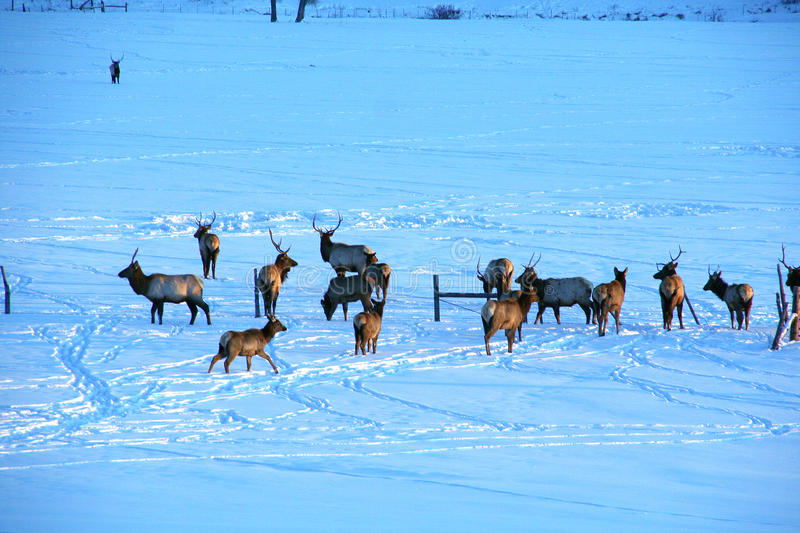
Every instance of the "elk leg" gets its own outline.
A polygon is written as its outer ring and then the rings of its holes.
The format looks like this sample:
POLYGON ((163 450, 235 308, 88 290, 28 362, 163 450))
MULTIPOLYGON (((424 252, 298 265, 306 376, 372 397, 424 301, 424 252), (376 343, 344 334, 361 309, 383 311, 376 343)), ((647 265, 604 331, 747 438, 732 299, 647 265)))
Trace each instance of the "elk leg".
POLYGON ((518 340, 521 341, 522 341, 522 333, 521 335, 522 328, 522 324, 520 324, 517 329, 518 335, 518 340))
POLYGON ((159 325, 163 324, 163 316, 164 302, 159 300, 158 305, 158 310, 157 308, 159 320, 159 325))
POLYGON ((194 324, 198 310, 197 309, 197 305, 191 302, 187 301, 187 305, 189 308, 191 313, 190 324, 190 325, 194 324))
POLYGON ((219 250, 216 250, 211 259, 212 269, 212 278, 216 280, 215 271, 216 264, 218 253, 219 255, 219 250))
POLYGON ((734 315, 735 313, 733 308, 729 307, 730 318, 731 324, 731 328, 733 329, 735 328, 734 321, 734 315))
POLYGON ((681 301, 677 306, 677 312, 679 320, 680 329, 684 329, 684 327, 682 317, 683 301, 681 301))
POLYGON ((538 310, 537 315, 534 322, 534 325, 538 323, 542 323, 543 325, 543 314, 546 309, 547 308, 540 303, 538 305, 538 310))
POLYGON ((344 320, 347 321, 347 314, 348 308, 348 304, 345 300, 345 302, 342 302, 342 306, 344 315, 344 320))
POLYGON ((620 311, 618 310, 613 313, 614 315, 616 326, 616 333, 619 334, 619 329, 620 323, 619 319, 620 315, 620 311))
POLYGON ((510 328, 512 329, 506 330, 506 335, 508 343, 508 353, 512 353, 512 349, 514 341, 515 333, 516 333, 515 328, 510 328))
POLYGON ((561 325, 560 318, 560 307, 557 305, 556 304, 553 308, 554 314, 556 318, 557 322, 557 324, 561 325))
POLYGON ((152 301, 151 312, 151 324, 155 324, 155 314, 157 310, 158 306, 156 301, 152 301))
POLYGON ((272 302, 272 317, 275 317, 276 311, 277 295, 276 293, 276 297, 272 302))
POLYGON ((247 372, 251 371, 252 361, 252 355, 248 356, 246 356, 247 368, 247 372))
POLYGON ((586 322, 587 326, 589 324, 591 319, 592 311, 591 307, 585 304, 579 304, 579 305, 585 314, 586 316, 586 322))
POLYGON ((377 341, 377 335, 376 337, 372 339, 372 353, 374 354, 376 353, 377 341))
POLYGON ((223 358, 225 356, 223 355, 224 351, 223 349, 220 345, 220 348, 217 354, 212 358, 210 366, 209 365, 208 373, 212 373, 211 372, 216 362, 223 358))
POLYGON ((199 307, 203 310, 207 318, 207 324, 211 326, 211 321, 209 307, 205 302, 201 300, 201 301, 196 304, 199 307))
POLYGON ((752 303, 752 299, 746 304, 745 311, 745 322, 746 326, 745 329, 749 331, 749 320, 752 303))
POLYGON ((485 344, 487 355, 491 355, 491 353, 489 345, 489 341, 493 335, 497 332, 499 328, 493 327, 490 326, 488 330, 485 334, 485 344))
POLYGON ((744 314, 742 310, 737 310, 736 313, 737 323, 738 325, 738 329, 741 331, 744 318, 744 314))
POLYGON ((230 374, 230 367, 231 363, 235 360, 238 355, 240 350, 231 351, 230 344, 228 348, 229 352, 224 362, 225 372, 230 374))
POLYGON ((279 373, 278 369, 273 362, 270 356, 264 352, 263 348, 256 352, 256 356, 257 355, 267 360, 270 365, 271 365, 273 369, 275 374, 279 373))

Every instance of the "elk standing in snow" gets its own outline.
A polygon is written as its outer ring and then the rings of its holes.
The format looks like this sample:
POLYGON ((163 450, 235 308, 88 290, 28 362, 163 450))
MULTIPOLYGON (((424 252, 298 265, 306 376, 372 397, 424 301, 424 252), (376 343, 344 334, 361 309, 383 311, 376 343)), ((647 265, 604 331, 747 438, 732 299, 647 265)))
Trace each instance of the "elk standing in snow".
POLYGON ((151 313, 151 323, 155 323, 155 312, 158 311, 160 325, 162 323, 164 303, 186 303, 190 309, 191 315, 190 324, 194 324, 198 306, 205 312, 208 324, 211 324, 209 307, 203 300, 203 281, 195 275, 167 275, 156 273, 149 275, 144 274, 135 258, 138 252, 138 247, 133 255, 130 265, 117 274, 121 278, 126 278, 134 292, 144 296, 152 302, 151 313))
POLYGON ((616 324, 616 331, 618 335, 620 323, 619 319, 626 289, 626 276, 628 269, 621 271, 614 267, 615 279, 608 283, 604 283, 597 286, 593 289, 592 294, 593 305, 599 328, 598 330, 599 336, 605 336, 609 312, 614 316, 616 324))
MULTIPOLYGON (((499 300, 503 301, 512 299, 517 300, 522 296, 523 291, 531 292, 536 290, 534 287, 534 281, 538 278, 534 268, 537 263, 538 265, 539 259, 533 264, 533 255, 528 264, 523 267, 524 269, 523 273, 515 279, 516 283, 520 284, 522 290, 514 290, 501 294, 499 300)), ((522 342, 522 337, 521 333, 522 329, 522 323, 520 323, 517 330, 518 334, 518 340, 522 342)), ((522 322, 527 322, 527 312, 526 312, 522 322)))
POLYGON ((373 355, 376 351, 377 340, 381 330, 383 312, 386 301, 385 299, 380 301, 371 300, 372 306, 372 311, 358 313, 354 318, 353 322, 355 338, 355 350, 354 355, 358 354, 359 346, 363 356, 370 348, 370 342, 373 355))
POLYGON ((264 348, 269 343, 276 333, 288 330, 277 318, 269 317, 267 324, 261 329, 254 328, 243 331, 228 331, 220 337, 218 352, 212 359, 207 373, 211 372, 215 363, 224 357, 224 367, 227 374, 230 370, 230 365, 237 356, 243 356, 247 358, 247 371, 251 371, 252 356, 258 356, 267 360, 272 367, 275 373, 279 373, 277 368, 269 355, 265 353, 264 348))
POLYGON ((220 249, 220 245, 219 238, 215 234, 208 232, 216 219, 216 213, 214 212, 213 218, 207 225, 202 223, 200 219, 196 219, 197 229, 193 236, 198 239, 198 243, 203 267, 203 272, 204 278, 208 278, 209 269, 211 268, 212 276, 215 280, 215 268, 220 249))
POLYGON ((685 296, 684 285, 681 277, 676 274, 676 269, 678 265, 677 260, 683 252, 679 246, 679 255, 673 259, 670 252, 670 261, 665 264, 657 264, 658 271, 652 278, 662 280, 659 289, 662 310, 663 328, 670 331, 673 318, 673 312, 677 307, 677 312, 681 329, 685 328, 682 321, 682 309, 685 296))
POLYGON ((270 238, 273 245, 279 253, 274 264, 263 266, 258 273, 257 286, 263 298, 265 314, 268 316, 275 316, 276 303, 282 283, 285 281, 291 268, 299 264, 287 255, 291 246, 285 251, 280 248, 282 241, 275 243, 270 227, 269 230, 270 238))
POLYGON ((535 290, 527 290, 524 286, 521 295, 517 298, 511 298, 504 300, 488 300, 481 309, 481 316, 485 333, 484 338, 487 355, 491 355, 489 344, 490 338, 500 329, 505 330, 508 343, 508 352, 511 353, 515 335, 528 312, 533 301, 538 300, 535 290))
POLYGON ((320 250, 323 261, 328 262, 336 272, 338 276, 344 276, 346 272, 363 273, 367 265, 377 263, 376 253, 366 245, 349 245, 339 242, 332 242, 332 237, 341 224, 343 218, 339 213, 337 226, 332 229, 317 228, 315 224, 316 213, 312 220, 312 227, 320 234, 320 250))
POLYGON ((338 276, 330 280, 328 288, 323 298, 320 302, 326 315, 326 319, 330 321, 338 305, 342 305, 345 321, 347 320, 348 304, 350 302, 361 301, 364 310, 368 311, 372 309, 372 305, 370 299, 375 282, 374 278, 358 274, 354 276, 338 276))
POLYGON ((787 279, 784 285, 791 287, 795 287, 800 286, 800 266, 794 267, 786 263, 785 258, 785 245, 782 245, 782 251, 783 253, 782 258, 780 261, 788 270, 787 279))
POLYGON ((389 265, 385 263, 374 263, 366 266, 364 274, 367 276, 372 277, 375 281, 375 294, 376 298, 380 297, 380 291, 383 295, 381 299, 385 300, 389 284, 391 272, 391 269, 389 265))
POLYGON ((511 288, 511 281, 513 273, 513 264, 509 259, 505 258, 494 259, 490 261, 483 273, 480 270, 480 259, 479 257, 476 269, 478 278, 482 283, 484 293, 490 293, 497 289, 501 294, 510 292, 511 288))
POLYGON ((731 328, 734 328, 734 314, 735 312, 738 325, 738 329, 742 330, 743 319, 745 323, 745 330, 749 329, 749 319, 754 292, 751 286, 747 284, 729 284, 721 278, 721 269, 712 273, 709 266, 708 272, 709 278, 703 289, 712 291, 717 296, 726 303, 730 313, 731 323, 731 328))
POLYGON ((124 53, 120 60, 114 60, 112 55, 110 57, 112 62, 109 68, 111 75, 112 84, 119 83, 120 69, 119 64, 124 57, 124 53))

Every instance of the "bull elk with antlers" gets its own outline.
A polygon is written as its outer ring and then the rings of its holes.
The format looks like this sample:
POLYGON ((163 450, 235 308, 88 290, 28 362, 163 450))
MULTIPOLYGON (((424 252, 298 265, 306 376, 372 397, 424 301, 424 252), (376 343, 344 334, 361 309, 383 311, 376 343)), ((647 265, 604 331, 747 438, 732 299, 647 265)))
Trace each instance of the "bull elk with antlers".
POLYGON ((291 268, 299 264, 288 256, 288 252, 291 248, 291 246, 285 250, 281 249, 282 238, 280 242, 276 243, 269 227, 269 233, 272 244, 278 252, 278 256, 273 264, 264 266, 260 269, 257 280, 257 286, 263 298, 265 314, 268 316, 275 316, 275 308, 281 285, 286 279, 291 268))
POLYGON ((795 287, 800 286, 800 266, 792 266, 786 263, 785 256, 785 245, 782 245, 782 257, 780 261, 788 270, 787 279, 785 283, 787 287, 795 287))
POLYGON ((118 84, 120 75, 120 67, 119 65, 122 59, 124 59, 124 55, 118 60, 114 60, 112 54, 110 57, 112 62, 109 68, 111 76, 112 84, 118 84))
POLYGON ((480 256, 476 267, 477 277, 481 282, 485 293, 490 293, 497 289, 501 294, 510 292, 513 273, 513 264, 508 258, 500 258, 491 260, 483 273, 480 269, 480 256))
POLYGON ((670 332, 673 318, 673 313, 676 308, 679 320, 680 329, 684 328, 682 317, 683 304, 685 296, 684 285, 681 277, 677 275, 676 270, 678 264, 677 260, 683 252, 679 245, 679 253, 677 257, 673 258, 670 252, 670 261, 665 264, 657 263, 658 272, 653 275, 653 278, 662 280, 659 287, 659 293, 661 302, 662 312, 663 328, 670 332))
POLYGON ((156 273, 149 275, 144 274, 135 258, 138 252, 138 247, 132 257, 130 264, 118 274, 119 277, 128 279, 130 286, 136 294, 142 295, 152 302, 151 313, 151 323, 155 323, 155 312, 158 311, 159 324, 162 324, 164 303, 186 303, 190 309, 191 315, 190 324, 194 324, 198 306, 205 312, 208 324, 211 324, 209 307, 203 300, 203 281, 197 276, 191 274, 181 275, 167 275, 156 273))
POLYGON ((336 272, 338 276, 344 276, 346 272, 352 272, 363 274, 367 264, 374 264, 378 262, 375 251, 364 245, 350 245, 340 242, 332 242, 331 238, 340 226, 343 219, 339 212, 337 225, 333 228, 318 228, 315 223, 316 213, 312 220, 312 228, 320 234, 320 250, 323 261, 328 262, 336 272))
POLYGON ((208 224, 204 224, 201 220, 202 217, 194 219, 197 227, 194 237, 198 239, 198 243, 203 267, 203 275, 207 280, 210 269, 212 274, 212 278, 215 279, 215 268, 220 249, 220 242, 218 236, 209 231, 216 218, 216 213, 214 212, 212 220, 208 224))
POLYGON ((738 325, 740 331, 744 320, 746 330, 749 329, 749 320, 754 292, 751 286, 747 284, 729 284, 722 279, 719 267, 713 274, 709 266, 708 272, 709 278, 702 290, 712 291, 718 297, 725 302, 730 313, 731 324, 731 328, 734 328, 734 314, 736 314, 736 318, 738 325))

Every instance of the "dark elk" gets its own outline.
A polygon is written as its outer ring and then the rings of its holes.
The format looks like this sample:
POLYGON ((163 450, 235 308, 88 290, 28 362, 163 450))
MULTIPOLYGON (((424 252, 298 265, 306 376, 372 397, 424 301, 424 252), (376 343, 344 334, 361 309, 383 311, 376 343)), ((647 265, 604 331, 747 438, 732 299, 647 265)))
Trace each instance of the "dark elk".
POLYGON ((367 266, 365 270, 365 276, 372 277, 375 281, 375 294, 376 298, 381 297, 381 291, 385 301, 390 280, 391 272, 391 267, 385 263, 374 263, 367 266))
POLYGON ((581 277, 540 279, 534 269, 539 260, 535 263, 526 265, 523 272, 515 281, 522 286, 528 285, 534 287, 538 296, 538 312, 534 324, 542 322, 543 314, 548 307, 552 308, 558 324, 560 324, 560 308, 572 306, 578 304, 585 313, 587 325, 592 319, 593 306, 591 297, 593 285, 585 278, 581 277))
POLYGON ((487 266, 485 271, 481 274, 480 265, 480 259, 479 257, 476 269, 478 278, 482 283, 484 293, 490 293, 497 289, 501 294, 510 292, 513 273, 513 264, 508 258, 500 258, 491 260, 487 266))
POLYGON ((685 295, 683 282, 680 276, 676 275, 676 269, 678 265, 677 260, 684 251, 679 246, 679 253, 677 257, 673 258, 670 252, 670 261, 665 264, 657 263, 658 272, 652 278, 662 280, 659 289, 662 310, 663 328, 671 331, 674 310, 677 308, 677 312, 679 320, 680 328, 683 329, 682 312, 685 295))
POLYGON ((372 311, 371 297, 373 289, 375 285, 375 280, 370 276, 360 274, 353 276, 337 276, 330 280, 328 288, 320 302, 322 306, 327 320, 330 321, 338 305, 342 305, 345 322, 347 319, 348 303, 352 302, 361 301, 364 311, 372 311))
POLYGON ((279 373, 277 368, 269 355, 265 353, 264 348, 278 332, 288 330, 280 321, 273 317, 269 317, 267 324, 261 329, 254 328, 243 331, 228 331, 222 335, 219 341, 218 353, 213 357, 208 371, 210 374, 215 363, 224 357, 224 364, 225 372, 229 373, 231 364, 237 356, 243 356, 247 358, 247 371, 251 371, 252 357, 257 356, 261 357, 268 361, 275 373, 279 373))
POLYGON ((785 285, 791 287, 796 287, 800 286, 800 266, 792 266, 786 263, 785 258, 785 247, 786 246, 782 245, 782 249, 783 253, 782 257, 780 261, 788 270, 787 279, 785 285))
POLYGON ((360 347, 363 356, 370 350, 370 343, 373 355, 376 351, 377 340, 381 330, 383 313, 386 299, 379 301, 371 300, 372 306, 372 310, 359 313, 355 316, 353 322, 355 338, 355 350, 354 354, 357 355, 360 347))
POLYGON ((508 343, 508 353, 511 353, 515 335, 531 307, 532 302, 537 300, 536 291, 524 288, 518 298, 513 297, 505 300, 488 300, 481 309, 481 315, 484 331, 485 346, 487 355, 491 355, 489 340, 500 329, 504 329, 508 343))
POLYGON ((114 60, 112 55, 110 57, 112 62, 109 68, 111 75, 112 84, 119 83, 120 72, 120 68, 119 64, 124 57, 124 53, 123 56, 118 60, 114 60))
POLYGON ((203 282, 199 277, 190 274, 182 275, 167 275, 156 273, 149 275, 144 274, 135 258, 138 252, 138 247, 133 255, 130 265, 119 273, 118 277, 128 279, 130 286, 136 294, 142 295, 152 302, 151 313, 151 323, 155 323, 155 312, 158 311, 160 325, 162 323, 164 303, 186 303, 190 309, 191 315, 190 324, 194 324, 198 306, 205 312, 208 324, 211 324, 209 307, 203 300, 203 282))
POLYGON ((264 266, 260 269, 257 280, 257 286, 263 298, 265 314, 268 316, 275 316, 275 309, 277 300, 282 283, 285 281, 291 268, 299 264, 287 255, 291 246, 285 250, 281 249, 282 238, 278 243, 275 242, 270 227, 269 232, 272 243, 278 252, 278 255, 274 264, 264 266))
POLYGON ((344 276, 346 272, 354 272, 362 275, 367 265, 377 263, 376 253, 366 245, 350 245, 339 242, 332 242, 331 238, 339 227, 343 219, 339 213, 337 225, 333 229, 319 228, 315 225, 316 213, 312 220, 312 227, 320 234, 320 250, 323 261, 328 262, 336 272, 338 276, 344 276))
POLYGON ((749 320, 754 292, 751 286, 747 284, 729 284, 722 279, 720 269, 712 273, 709 266, 708 272, 709 278, 702 290, 712 291, 718 298, 725 302, 730 313, 731 324, 731 328, 734 328, 734 314, 735 312, 738 325, 738 329, 742 330, 743 319, 745 323, 745 330, 749 329, 749 320))
POLYGON ((211 270, 212 276, 215 280, 215 268, 220 249, 220 242, 218 236, 209 232, 216 218, 216 213, 214 212, 212 220, 208 224, 204 224, 200 219, 203 217, 194 219, 197 227, 194 237, 198 239, 198 244, 203 266, 203 274, 204 278, 208 279, 209 270, 211 270))
POLYGON ((616 333, 619 334, 620 319, 621 308, 624 301, 626 286, 626 276, 629 268, 621 271, 615 267, 614 269, 615 279, 608 283, 604 283, 595 287, 592 292, 592 297, 594 310, 598 323, 598 330, 599 336, 605 336, 609 314, 613 314, 616 324, 616 333))

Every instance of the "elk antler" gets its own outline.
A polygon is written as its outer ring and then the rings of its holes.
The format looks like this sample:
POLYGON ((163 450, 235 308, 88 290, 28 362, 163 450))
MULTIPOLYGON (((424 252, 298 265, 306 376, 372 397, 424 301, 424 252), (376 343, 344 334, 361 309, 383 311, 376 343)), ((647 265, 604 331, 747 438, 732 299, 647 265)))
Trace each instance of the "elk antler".
POLYGON ((339 211, 337 211, 338 217, 338 223, 333 229, 319 228, 315 226, 316 212, 312 220, 312 226, 315 230, 321 234, 324 233, 331 234, 335 232, 339 227, 343 219, 339 211))
POLYGON ((788 269, 790 270, 794 270, 799 267, 793 267, 786 263, 785 260, 785 244, 782 243, 782 257, 779 261, 788 269))
POLYGON ((209 228, 212 226, 216 219, 216 215, 217 216, 215 211, 213 211, 213 216, 211 222, 208 224, 209 228))
POLYGON ((679 246, 679 253, 674 259, 670 251, 670 262, 673 263, 681 256, 684 251, 682 249, 680 245, 679 246))
POLYGON ((138 246, 134 253, 131 260, 131 264, 133 264, 136 256, 138 252, 138 246))
POLYGON ((533 260, 536 254, 534 252, 531 257, 531 258, 525 268, 532 268, 536 266, 541 259, 542 256, 540 252, 539 254, 539 258, 535 261, 537 262, 533 263, 533 260))
POLYGON ((476 270, 479 278, 483 279, 483 275, 480 270, 480 255, 477 262, 476 270))
POLYGON ((272 228, 268 228, 270 236, 272 243, 276 249, 280 254, 286 254, 291 249, 291 245, 287 250, 282 250, 281 247, 282 239, 277 243, 275 242, 271 229, 272 228))

